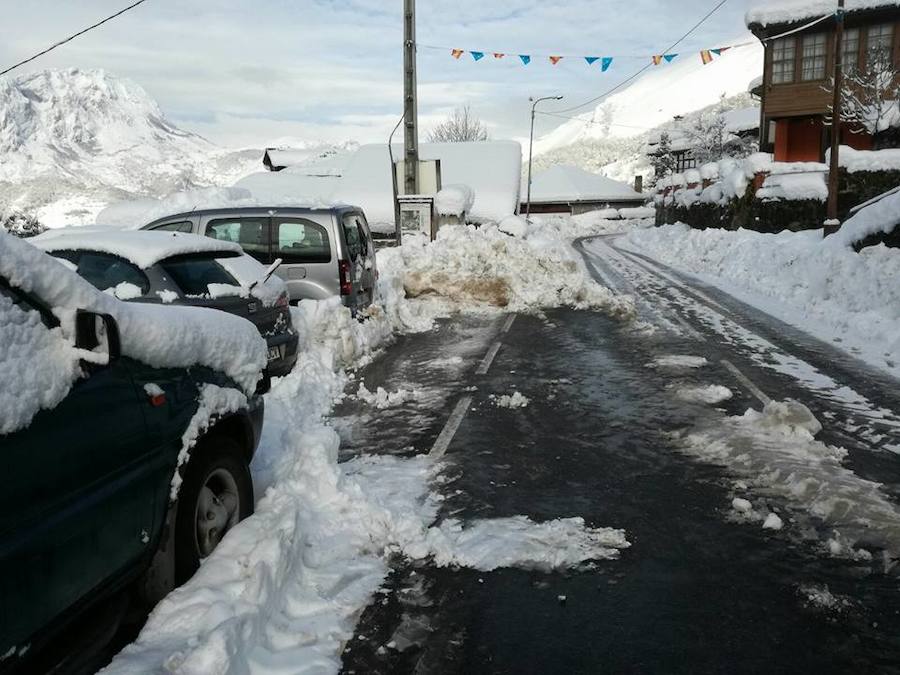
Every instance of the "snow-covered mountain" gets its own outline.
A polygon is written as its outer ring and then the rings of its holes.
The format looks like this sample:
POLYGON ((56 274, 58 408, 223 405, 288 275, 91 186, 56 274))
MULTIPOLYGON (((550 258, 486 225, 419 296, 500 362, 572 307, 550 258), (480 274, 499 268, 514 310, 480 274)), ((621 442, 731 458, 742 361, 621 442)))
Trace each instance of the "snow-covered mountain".
MULTIPOLYGON (((717 103, 723 96, 727 98, 746 93, 751 82, 763 73, 763 48, 755 41, 750 44, 725 51, 710 64, 704 65, 697 53, 682 54, 673 63, 653 67, 644 75, 625 88, 600 102, 593 111, 586 112, 563 124, 535 142, 535 154, 539 155, 580 143, 601 140, 634 138, 671 120, 677 115, 684 115, 717 103)), ((749 35, 734 41, 740 43, 754 39, 749 35)))
MULTIPOLYGON (((35 215, 50 227, 91 222, 96 213, 111 202, 136 197, 161 197, 176 190, 215 185, 229 185, 244 176, 261 169, 262 149, 225 150, 195 134, 183 130, 167 120, 157 104, 141 86, 101 70, 47 70, 15 79, 0 79, 0 210, 11 209, 35 215)), ((311 153, 331 151, 331 146, 304 145, 311 153)))

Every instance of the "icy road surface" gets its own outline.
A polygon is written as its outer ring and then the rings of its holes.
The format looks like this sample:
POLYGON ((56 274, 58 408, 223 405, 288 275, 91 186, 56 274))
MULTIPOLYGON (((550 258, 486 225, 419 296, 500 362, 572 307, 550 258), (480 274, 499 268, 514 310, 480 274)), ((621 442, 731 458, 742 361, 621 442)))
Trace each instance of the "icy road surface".
POLYGON ((437 522, 452 523, 496 554, 523 544, 506 529, 495 534, 476 525, 525 517, 536 523, 580 517, 587 524, 620 527, 630 544, 615 556, 551 570, 521 565, 487 571, 465 559, 450 567, 440 561, 395 556, 388 580, 364 613, 343 652, 344 673, 605 672, 678 673, 900 672, 900 585, 894 559, 900 556, 900 424, 897 382, 721 293, 617 248, 613 239, 595 238, 579 243, 593 274, 607 286, 638 298, 639 320, 631 325, 596 313, 557 309, 538 316, 452 319, 428 334, 408 337, 359 374, 349 390, 411 393, 382 408, 375 399, 349 396, 336 412, 346 454, 379 452, 402 458, 439 451, 443 467, 434 482, 442 497, 437 522))

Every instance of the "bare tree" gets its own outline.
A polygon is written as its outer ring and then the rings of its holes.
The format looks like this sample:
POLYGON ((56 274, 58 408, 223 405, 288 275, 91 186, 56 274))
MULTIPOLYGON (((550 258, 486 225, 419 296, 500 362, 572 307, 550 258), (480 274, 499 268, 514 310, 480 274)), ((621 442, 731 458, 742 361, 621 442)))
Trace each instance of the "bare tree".
POLYGON ((487 128, 471 111, 467 104, 466 106, 455 109, 451 116, 432 130, 429 135, 429 141, 434 142, 452 142, 485 141, 489 139, 487 128))
POLYGON ((876 50, 869 53, 864 67, 846 73, 842 92, 842 120, 852 124, 854 132, 874 135, 900 123, 900 75, 890 53, 886 50, 876 50))

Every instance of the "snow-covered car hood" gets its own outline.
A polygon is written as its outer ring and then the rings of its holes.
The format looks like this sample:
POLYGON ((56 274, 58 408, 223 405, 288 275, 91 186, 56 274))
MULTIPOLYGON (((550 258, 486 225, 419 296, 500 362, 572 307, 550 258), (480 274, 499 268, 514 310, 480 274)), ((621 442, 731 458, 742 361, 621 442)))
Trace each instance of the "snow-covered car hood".
MULTIPOLYGON (((74 339, 76 311, 83 310, 112 315, 119 326, 122 354, 157 368, 181 368, 200 365, 225 373, 249 394, 254 392, 266 363, 266 345, 253 324, 240 318, 212 309, 125 303, 99 291, 60 262, 28 243, 5 233, 0 233, 0 276, 16 288, 32 294, 45 303, 60 323, 58 352, 64 342, 70 346, 74 339)), ((39 389, 48 383, 17 376, 30 369, 40 349, 11 332, 24 322, 24 313, 9 303, 3 303, 0 330, 14 345, 7 344, 0 351, 0 414, 5 416, 15 399, 27 399, 28 405, 21 409, 15 425, 0 423, 3 433, 25 426, 40 409, 51 407, 62 400, 79 375, 77 352, 73 348, 57 370, 60 382, 54 382, 55 400, 48 400, 39 389)))

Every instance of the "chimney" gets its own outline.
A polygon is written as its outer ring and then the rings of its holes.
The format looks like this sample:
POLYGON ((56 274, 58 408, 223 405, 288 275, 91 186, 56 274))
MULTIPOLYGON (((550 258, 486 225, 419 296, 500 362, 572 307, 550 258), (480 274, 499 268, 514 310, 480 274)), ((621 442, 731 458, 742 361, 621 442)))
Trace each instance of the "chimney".
POLYGON ((639 193, 643 193, 643 179, 642 175, 636 175, 634 179, 634 190, 639 193))

